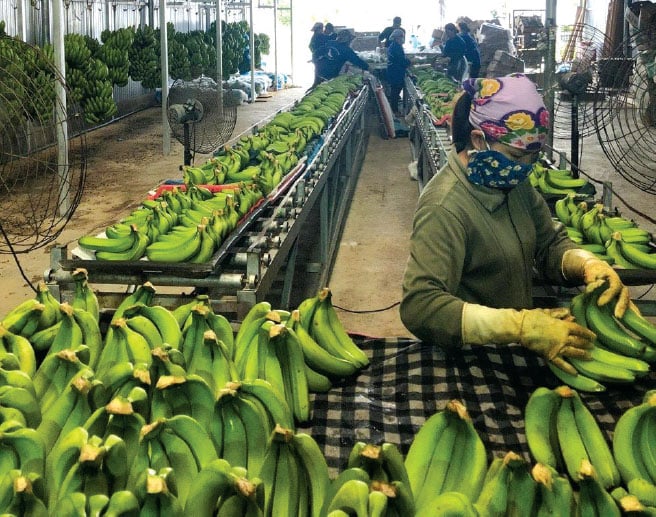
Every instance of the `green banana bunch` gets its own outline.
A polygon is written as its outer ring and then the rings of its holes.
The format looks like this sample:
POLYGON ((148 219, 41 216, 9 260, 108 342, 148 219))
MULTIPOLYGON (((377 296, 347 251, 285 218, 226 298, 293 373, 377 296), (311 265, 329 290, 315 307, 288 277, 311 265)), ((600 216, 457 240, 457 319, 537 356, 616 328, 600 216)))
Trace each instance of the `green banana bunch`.
POLYGON ((199 516, 262 515, 261 508, 264 502, 264 486, 259 478, 249 478, 246 470, 239 467, 232 467, 225 459, 217 459, 201 470, 190 492, 184 511, 185 516, 199 516))
POLYGON ((466 409, 459 401, 453 400, 447 403, 445 409, 434 414, 423 425, 413 439, 405 459, 405 465, 413 494, 418 508, 422 507, 437 495, 447 491, 459 491, 473 500, 477 498, 482 486, 487 467, 487 459, 484 447, 474 428, 466 409))
POLYGON ((126 308, 124 312, 128 326, 141 333, 148 339, 151 349, 166 343, 174 348, 180 347, 182 340, 182 332, 175 317, 171 311, 163 306, 146 304, 142 302, 138 302, 131 306, 126 308), (132 319, 136 316, 140 316, 151 322, 139 321, 136 322, 132 319))
POLYGON ((293 415, 289 406, 284 398, 279 392, 274 389, 270 383, 262 379, 254 379, 252 380, 245 380, 233 383, 228 383, 225 389, 235 391, 237 396, 246 398, 261 406, 268 418, 269 424, 269 428, 272 430, 278 425, 286 429, 295 429, 293 415))
POLYGON ((238 374, 229 350, 223 341, 218 339, 216 333, 212 330, 206 330, 203 335, 203 344, 196 347, 187 365, 187 371, 191 374, 196 374, 203 378, 207 382, 215 396, 223 389, 228 382, 233 382, 238 380, 238 374))
POLYGON ((13 356, 16 360, 19 370, 23 371, 32 377, 37 369, 35 352, 31 344, 27 338, 19 334, 15 334, 0 324, 0 356, 13 356))
POLYGON ((575 481, 580 481, 581 466, 583 461, 590 463, 597 472, 599 483, 605 488, 611 488, 617 486, 620 481, 620 475, 607 442, 594 417, 583 403, 577 393, 566 386, 562 386, 555 389, 556 393, 562 398, 556 417, 556 426, 559 445, 564 464, 571 478, 575 481))
POLYGON ((188 261, 198 253, 201 247, 202 235, 204 228, 201 224, 197 226, 189 228, 182 226, 177 226, 170 232, 166 233, 167 239, 163 239, 162 235, 155 241, 147 245, 145 252, 149 260, 157 262, 179 263, 188 261))
POLYGON ((133 462, 127 484, 132 487, 132 483, 143 471, 143 457, 149 463, 151 468, 158 470, 170 466, 176 474, 178 494, 178 500, 183 507, 195 478, 200 471, 210 463, 217 458, 216 450, 208 433, 197 421, 186 415, 178 415, 168 418, 160 418, 143 427, 141 433, 141 445, 139 453, 133 462))
MULTIPOLYGON (((59 302, 53 295, 48 286, 44 281, 40 281, 37 285, 37 292, 35 297, 40 303, 44 305, 44 309, 41 315, 37 328, 37 332, 51 327, 57 323, 60 319, 59 306, 59 302)), ((29 337, 31 342, 36 333, 36 332, 29 337)))
POLYGON ((347 462, 347 468, 357 467, 367 472, 372 482, 378 482, 388 484, 396 482, 402 482, 407 491, 411 492, 410 483, 404 461, 404 459, 397 447, 393 444, 385 442, 379 446, 363 442, 356 442, 352 449, 347 462))
POLYGON ((304 478, 305 471, 301 467, 299 457, 295 454, 292 446, 294 431, 277 425, 271 435, 259 474, 264 487, 264 499, 263 512, 264 516, 290 515, 307 514, 310 504, 310 495, 309 484, 313 482, 304 478))
POLYGON ((322 288, 313 301, 304 302, 299 306, 301 323, 319 345, 335 356, 350 362, 360 368, 368 366, 370 359, 360 350, 347 333, 340 321, 331 301, 332 294, 329 288, 322 288), (305 322, 304 312, 311 314, 311 318, 305 322))
POLYGON ((537 502, 538 506, 536 514, 537 517, 544 517, 557 515, 567 517, 576 515, 576 502, 571 484, 567 478, 560 475, 556 470, 549 466, 538 462, 531 471, 531 473, 538 486, 537 502))
POLYGON ((515 453, 509 452, 503 458, 495 457, 490 465, 488 470, 485 476, 483 486, 479 495, 474 504, 475 508, 481 513, 493 517, 500 517, 506 515, 509 499, 509 486, 511 475, 511 470, 508 465, 509 460, 515 457, 515 453))
POLYGON ((197 294, 193 299, 174 308, 172 312, 178 324, 178 327, 181 329, 189 325, 191 321, 190 318, 192 309, 198 304, 207 306, 209 303, 209 296, 205 294, 197 294))
POLYGON ((157 381, 151 399, 162 399, 152 405, 150 415, 152 419, 177 415, 188 415, 194 419, 206 429, 210 425, 214 412, 214 394, 207 382, 200 375, 188 374, 184 376, 160 376, 157 381))
POLYGON ((88 501, 92 496, 103 495, 108 498, 102 502, 108 502, 110 496, 114 493, 125 489, 127 479, 128 465, 125 445, 122 439, 115 435, 110 435, 104 440, 97 436, 90 436, 80 428, 76 428, 63 438, 61 444, 52 454, 52 470, 48 469, 49 481, 53 482, 60 481, 55 485, 49 484, 49 498, 50 504, 55 504, 58 500, 80 491, 85 494, 88 501))
POLYGON ((77 268, 71 275, 75 283, 73 298, 71 305, 75 308, 84 310, 90 313, 95 319, 98 322, 100 318, 100 311, 98 299, 95 293, 88 283, 88 273, 86 269, 82 268, 77 268))
POLYGON ((44 440, 47 451, 51 451, 56 444, 72 429, 82 425, 92 413, 91 401, 94 389, 102 385, 93 376, 93 372, 88 369, 84 369, 75 374, 58 398, 49 406, 44 406, 42 412, 42 420, 36 429, 44 440))
POLYGON ((646 248, 647 251, 643 251, 639 246, 651 242, 651 235, 644 231, 637 232, 632 229, 612 233, 606 245, 608 254, 616 260, 617 264, 627 269, 656 269, 656 255, 651 252, 651 247, 646 248), (631 234, 627 235, 630 230, 631 234))
POLYGON ((242 321, 234 338, 234 347, 233 358, 239 375, 244 379, 244 371, 246 360, 253 354, 257 354, 257 351, 260 329, 263 323, 268 320, 279 324, 281 320, 279 314, 272 310, 270 303, 266 301, 262 301, 252 306, 242 321))
POLYGON ((648 441, 653 435, 653 426, 656 413, 656 394, 650 392, 642 403, 625 411, 617 422, 614 430, 612 446, 613 455, 623 481, 626 485, 634 479, 642 479, 656 485, 656 477, 651 477, 656 473, 651 463, 654 458, 653 447, 648 441))
POLYGON ((151 379, 151 375, 150 370, 147 364, 135 364, 125 361, 116 364, 105 372, 99 379, 103 385, 103 390, 104 398, 98 402, 98 407, 102 406, 119 397, 126 398, 130 398, 130 404, 133 410, 140 414, 144 419, 149 419, 150 411, 150 402, 149 397, 144 401, 134 398, 134 394, 140 389, 147 393, 150 391, 151 379))
POLYGON ((89 497, 83 492, 74 492, 67 495, 58 500, 53 512, 54 515, 65 517, 94 515, 113 516, 121 516, 132 515, 138 513, 140 508, 139 502, 133 492, 126 490, 121 490, 113 493, 109 496, 102 494, 96 494, 89 497))
POLYGON ((151 364, 152 360, 152 356, 150 347, 145 337, 128 326, 125 318, 113 319, 110 324, 110 328, 112 332, 108 332, 105 337, 105 342, 99 357, 96 368, 99 377, 103 377, 110 368, 119 363, 128 362, 135 364, 151 364))
POLYGON ((67 349, 47 355, 35 373, 33 380, 35 395, 41 409, 44 410, 48 408, 58 399, 74 377, 81 371, 87 371, 90 375, 93 371, 83 362, 88 360, 88 347, 81 345, 74 349, 67 349))
POLYGON ((38 401, 33 392, 28 389, 18 386, 4 385, 0 387, 0 406, 7 421, 21 424, 35 429, 41 422, 42 415, 38 403, 38 401))
POLYGON ((47 307, 35 297, 25 300, 8 312, 0 322, 1 326, 11 333, 23 336, 28 338, 38 329, 41 316, 47 307))
POLYGON ((143 399, 148 397, 142 388, 135 388, 131 397, 117 396, 103 406, 95 410, 81 426, 91 435, 99 436, 105 441, 111 434, 121 437, 124 442, 129 465, 132 458, 136 456, 139 446, 141 428, 146 424, 144 417, 139 413, 135 412, 133 405, 137 393, 140 389, 143 399))
POLYGON ((293 310, 286 324, 296 338, 301 347, 304 357, 306 363, 309 368, 332 379, 337 379, 351 376, 358 370, 357 366, 351 362, 331 354, 328 350, 320 346, 301 323, 300 310, 293 310))
POLYGON ((510 470, 510 476, 508 484, 507 509, 507 515, 535 515, 537 510, 537 504, 538 486, 531 474, 530 464, 521 456, 510 451, 506 457, 506 461, 507 465, 510 470))
MULTIPOLYGON (((644 346, 634 340, 623 341, 620 337, 624 332, 620 322, 614 323, 615 317, 606 311, 595 306, 590 309, 598 319, 593 319, 593 324, 597 329, 602 331, 602 339, 607 340, 609 335, 617 337, 617 346, 612 350, 599 339, 595 340, 594 346, 590 351, 590 360, 574 359, 571 364, 576 368, 582 378, 586 377, 602 383, 632 383, 649 372, 649 364, 642 359, 632 356, 639 355, 645 356, 644 352, 640 353, 639 349, 634 352, 629 351, 632 357, 618 351, 623 349, 618 347, 625 343, 639 347, 644 346)), ((588 304, 593 303, 590 293, 581 293, 572 298, 570 305, 570 312, 578 324, 587 328, 592 328, 587 319, 588 304)), ((647 330, 654 327, 632 310, 626 318, 641 324, 647 330)))
MULTIPOLYGON (((329 515, 333 512, 342 510, 348 515, 353 515, 354 512, 348 513, 347 511, 340 508, 328 511, 329 506, 331 505, 340 489, 346 484, 354 480, 362 482, 369 487, 371 481, 366 471, 357 467, 343 469, 328 485, 320 514, 321 517, 329 515)), ((364 502, 359 502, 361 506, 368 507, 368 500, 364 502)))
POLYGON ((134 490, 136 498, 138 502, 139 515, 166 516, 182 517, 184 505, 178 496, 178 488, 177 483, 178 475, 171 467, 163 467, 157 470, 153 468, 147 468, 142 471, 136 481, 134 490))
POLYGON ((44 502, 45 498, 45 492, 43 480, 39 474, 30 472, 26 472, 16 469, 1 472, 2 479, 0 479, 0 511, 4 515, 21 515, 37 517, 48 517, 49 513, 47 508, 44 502))
POLYGON ((588 462, 584 460, 581 465, 578 473, 579 485, 579 496, 578 505, 582 513, 598 516, 620 517, 621 513, 620 510, 611 495, 606 490, 603 484, 598 478, 592 465, 588 462))
POLYGON ((35 429, 22 426, 15 421, 8 421, 0 424, 0 464, 5 472, 12 469, 17 469, 27 473, 32 472, 37 474, 43 477, 45 470, 46 451, 44 442, 35 429))

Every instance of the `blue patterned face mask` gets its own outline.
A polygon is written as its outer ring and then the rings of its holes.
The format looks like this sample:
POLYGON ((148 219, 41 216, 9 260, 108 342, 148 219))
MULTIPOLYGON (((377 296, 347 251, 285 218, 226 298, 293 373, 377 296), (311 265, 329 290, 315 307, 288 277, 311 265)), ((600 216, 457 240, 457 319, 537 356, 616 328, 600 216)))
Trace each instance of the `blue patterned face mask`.
POLYGON ((516 186, 527 178, 533 167, 533 164, 523 164, 510 159, 498 151, 492 150, 488 146, 488 150, 470 152, 470 159, 467 169, 468 178, 471 183, 497 189, 510 189, 516 186))

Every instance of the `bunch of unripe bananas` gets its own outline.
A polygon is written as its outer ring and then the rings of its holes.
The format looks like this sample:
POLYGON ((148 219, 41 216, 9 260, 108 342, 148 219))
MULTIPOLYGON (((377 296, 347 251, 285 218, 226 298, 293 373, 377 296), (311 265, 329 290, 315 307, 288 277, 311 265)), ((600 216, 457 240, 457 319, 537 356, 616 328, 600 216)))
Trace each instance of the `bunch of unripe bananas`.
POLYGON ((556 169, 548 167, 537 161, 533 167, 528 177, 531 184, 543 194, 550 195, 569 195, 576 196, 583 192, 583 189, 586 188, 594 193, 592 186, 586 179, 581 177, 575 178, 572 171, 567 169, 556 169))
POLYGON ((656 256, 650 232, 640 227, 633 221, 619 215, 607 215, 604 211, 604 206, 598 203, 590 207, 586 201, 575 202, 576 196, 570 194, 559 199, 555 203, 554 208, 557 219, 565 225, 569 237, 583 248, 595 254, 601 259, 625 269, 656 269, 656 256))
POLYGON ((3 327, 29 341, 48 329, 56 329, 33 376, 21 370, 16 352, 8 350, 3 355, 0 384, 0 512, 37 515, 213 515, 262 516, 297 515, 323 516, 465 515, 575 515, 576 511, 619 516, 619 507, 650 512, 655 480, 654 430, 656 399, 651 391, 640 406, 627 410, 615 427, 612 455, 595 419, 575 391, 563 386, 554 390, 540 388, 530 397, 525 414, 527 442, 537 463, 532 469, 526 460, 512 452, 489 463, 487 453, 462 402, 451 401, 421 426, 404 457, 394 444, 356 442, 343 469, 331 480, 325 458, 314 438, 296 430, 295 396, 322 379, 342 379, 368 364, 368 359, 345 333, 330 303, 330 291, 324 288, 293 311, 276 310, 264 302, 253 307, 235 333, 229 320, 214 312, 207 296, 200 295, 172 310, 154 304, 155 288, 147 282, 123 299, 113 313, 105 334, 100 329, 98 302, 84 270, 75 271, 76 289, 70 302, 58 302, 42 283, 33 301, 20 303, 2 319, 3 327), (577 504, 570 480, 558 472, 567 472, 580 491, 577 504), (262 377, 273 367, 276 384, 262 377), (255 355, 257 368, 247 362, 255 355))
POLYGON ((450 118, 454 105, 454 99, 458 90, 456 84, 448 77, 443 73, 438 71, 418 68, 412 71, 416 79, 416 84, 422 94, 425 101, 429 106, 432 114, 440 124, 444 123, 446 118, 450 118))
POLYGON ((216 250, 242 217, 263 197, 258 188, 243 183, 218 192, 212 192, 208 188, 194 185, 184 189, 176 187, 163 190, 157 198, 144 200, 139 208, 132 211, 130 215, 105 229, 105 236, 82 236, 77 240, 81 248, 94 251, 96 260, 119 261, 137 261, 145 255, 152 261, 201 263, 209 261, 216 250))

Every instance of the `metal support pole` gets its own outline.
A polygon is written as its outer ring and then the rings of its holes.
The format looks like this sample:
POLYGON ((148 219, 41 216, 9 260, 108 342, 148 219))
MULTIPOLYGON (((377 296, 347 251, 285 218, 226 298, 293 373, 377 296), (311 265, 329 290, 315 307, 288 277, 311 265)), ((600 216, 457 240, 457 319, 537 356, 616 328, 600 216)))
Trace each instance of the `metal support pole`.
POLYGON ((551 159, 553 154, 553 130, 554 108, 554 90, 552 86, 555 80, 555 54, 557 25, 556 20, 556 0, 546 0, 545 23, 545 28, 547 36, 547 45, 544 63, 544 87, 545 91, 544 95, 545 105, 550 115, 550 129, 547 136, 547 142, 546 150, 548 159, 551 159))
POLYGON ((253 0, 250 0, 250 10, 249 17, 250 33, 249 50, 250 54, 251 90, 251 95, 250 102, 254 102, 256 97, 255 86, 255 71, 254 44, 253 9, 253 0))
MULTIPOLYGON (((70 208, 70 179, 68 161, 68 133, 66 104, 67 100, 64 82, 56 81, 55 86, 57 101, 55 106, 56 135, 58 158, 58 170, 59 192, 58 207, 60 216, 66 214, 70 208)), ((53 32, 54 62, 64 81, 66 78, 65 73, 64 28, 64 8, 62 0, 52 0, 54 27, 53 32)))
POLYGON ((278 23, 277 25, 278 13, 278 1, 274 0, 273 8, 274 18, 273 32, 274 64, 274 83, 273 87, 274 91, 278 91, 278 46, 277 44, 278 40, 277 31, 278 23))
POLYGON ((223 79, 222 54, 222 33, 221 10, 222 4, 221 0, 216 0, 216 42, 217 64, 217 78, 218 100, 219 114, 223 117, 223 90, 222 83, 223 79))
POLYGON ((294 65, 294 23, 294 17, 293 12, 294 14, 293 0, 290 0, 290 7, 289 11, 290 21, 290 44, 291 52, 290 56, 291 62, 290 71, 292 80, 295 80, 294 65))
POLYGON ((168 53, 167 30, 166 7, 166 0, 160 0, 159 7, 160 35, 161 57, 161 77, 162 121, 163 143, 163 155, 170 155, 170 140, 171 136, 167 113, 168 95, 168 53))

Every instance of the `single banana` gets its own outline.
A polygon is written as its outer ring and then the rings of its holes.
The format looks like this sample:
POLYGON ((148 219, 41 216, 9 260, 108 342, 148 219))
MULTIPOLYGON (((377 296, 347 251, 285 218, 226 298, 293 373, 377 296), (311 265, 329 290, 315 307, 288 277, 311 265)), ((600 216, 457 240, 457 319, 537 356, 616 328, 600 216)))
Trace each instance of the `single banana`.
POLYGON ((570 225, 571 221, 571 214, 567 207, 567 196, 563 196, 554 202, 554 207, 555 213, 558 219, 566 226, 570 225))
POLYGON ((11 310, 2 318, 1 323, 4 328, 11 332, 23 335, 21 332, 25 326, 29 324, 30 320, 36 318, 38 327, 38 321, 45 308, 44 304, 40 303, 38 299, 34 298, 31 298, 19 304, 11 310))
POLYGON ((80 326, 75 319, 74 315, 75 313, 74 308, 69 304, 65 302, 60 305, 61 324, 60 328, 52 343, 48 353, 54 353, 66 349, 75 349, 78 345, 83 344, 84 335, 80 326))
POLYGON ((558 409, 556 420, 556 425, 558 440, 565 467, 572 480, 577 481, 582 461, 589 461, 589 455, 587 451, 581 435, 581 431, 577 428, 574 412, 573 400, 576 392, 565 386, 560 386, 554 390, 562 399, 558 409))
POLYGON ((532 455, 537 462, 545 464, 555 468, 559 468, 561 455, 556 430, 556 417, 562 398, 553 390, 543 387, 537 387, 529 398, 524 411, 525 431, 528 446, 532 455))
POLYGON ((96 322, 98 322, 100 317, 100 310, 98 300, 95 294, 88 283, 88 273, 86 269, 82 268, 77 268, 71 275, 75 283, 73 297, 71 305, 75 308, 87 311, 93 316, 96 322))
POLYGON ((536 511, 538 486, 536 482, 533 478, 530 471, 530 464, 522 457, 518 455, 511 455, 510 452, 507 456, 507 464, 510 471, 510 477, 508 485, 508 493, 507 512, 509 516, 535 515, 536 511))
POLYGON ((536 514, 539 517, 555 516, 554 515, 570 517, 576 515, 576 505, 573 491, 568 479, 559 475, 555 469, 543 464, 537 463, 533 468, 531 472, 538 485, 538 506, 536 514))
POLYGON ((35 373, 37 368, 35 352, 29 340, 22 335, 13 333, 9 331, 0 324, 0 347, 5 349, 5 351, 13 355, 17 358, 19 365, 19 369, 32 377, 35 373))
MULTIPOLYGON (((424 480, 419 490, 415 491, 414 484, 411 488, 414 495, 417 507, 421 507, 438 494, 442 492, 444 483, 455 452, 454 448, 457 436, 461 431, 462 422, 459 416, 452 411, 444 410, 447 421, 447 425, 440 434, 433 449, 424 452, 431 457, 428 466, 424 480)), ((409 456, 406 459, 407 466, 409 456)))
POLYGON ((120 490, 114 492, 110 495, 109 500, 106 505, 99 514, 105 517, 119 517, 128 515, 139 512, 140 503, 132 491, 126 490, 120 490))
POLYGON ((510 471, 504 458, 496 457, 491 463, 483 486, 481 492, 474 505, 479 511, 491 517, 506 515, 509 491, 510 471))
POLYGON ((416 500, 419 494, 423 489, 426 478, 428 474, 433 454, 436 449, 437 444, 442 434, 449 424, 445 411, 438 411, 427 419, 415 435, 411 443, 404 462, 406 467, 411 488, 416 500))
POLYGON ((191 316, 191 311, 195 306, 199 304, 204 305, 208 305, 209 296, 204 294, 200 294, 195 296, 193 300, 178 306, 173 309, 172 313, 176 320, 178 324, 179 329, 182 329, 184 327, 187 320, 191 316))
MULTIPOLYGON (((264 460, 265 446, 268 440, 271 430, 269 424, 268 417, 263 407, 257 404, 251 399, 240 397, 233 397, 231 402, 239 417, 243 425, 245 435, 246 449, 246 463, 244 466, 251 472, 258 473, 264 460)), ((225 442, 227 436, 224 430, 223 437, 225 442)))
MULTIPOLYGON (((60 320, 59 306, 59 302, 53 295, 48 286, 44 281, 40 281, 37 285, 36 299, 44 305, 44 309, 40 316, 38 326, 38 330, 42 330, 50 327, 56 324, 60 320)), ((31 337, 35 336, 33 333, 31 337)))
MULTIPOLYGON (((642 445, 642 449, 644 456, 644 462, 645 468, 649 474, 649 480, 654 485, 656 485, 656 412, 652 411, 649 414, 645 415, 645 422, 641 427, 640 434, 638 438, 642 445)), ((656 507, 656 502, 651 505, 656 507)))
POLYGON ((282 338, 274 341, 275 353, 281 365, 283 380, 288 402, 291 402, 292 411, 297 422, 307 422, 310 418, 310 403, 309 390, 307 378, 305 371, 305 365, 303 353, 301 346, 298 340, 292 330, 286 330, 283 335, 282 338))
POLYGON ((99 250, 94 253, 97 260, 110 261, 135 261, 140 259, 145 253, 149 244, 150 240, 147 234, 137 230, 133 245, 125 251, 113 251, 99 250))
POLYGON ((103 251, 115 253, 120 252, 125 252, 134 246, 138 232, 136 225, 131 225, 131 231, 129 234, 114 238, 110 238, 87 235, 83 236, 78 239, 78 245, 83 248, 96 251, 103 251))
POLYGON ((309 434, 303 433, 295 433, 292 438, 292 445, 293 452, 296 456, 301 470, 300 477, 305 477, 309 484, 310 517, 319 517, 326 495, 330 481, 327 463, 325 457, 317 443, 309 434))
POLYGON ((368 517, 383 517, 387 514, 388 500, 388 496, 381 491, 377 490, 373 490, 369 492, 368 501, 368 517))
POLYGON ((5 431, 1 433, 0 442, 4 446, 12 448, 15 452, 18 460, 16 467, 26 473, 31 472, 35 473, 42 477, 45 473, 45 465, 46 453, 45 444, 43 440, 36 430, 29 428, 21 428, 11 431, 5 431))
POLYGON ((240 466, 247 467, 248 463, 248 447, 247 434, 249 431, 245 426, 235 406, 233 397, 222 397, 219 404, 221 411, 221 416, 223 427, 223 439, 220 457, 224 458, 233 466, 240 466))
POLYGON ((624 331, 615 318, 610 309, 607 305, 603 307, 598 306, 598 298, 604 287, 595 289, 590 295, 586 305, 586 320, 590 329, 596 334, 598 342, 615 352, 631 357, 641 357, 645 350, 645 344, 635 339, 624 331))
POLYGON ((649 480, 638 478, 633 478, 627 485, 628 493, 636 497, 643 505, 652 507, 656 506, 656 486, 649 480))
POLYGON ((649 341, 650 345, 656 345, 656 327, 650 322, 632 308, 630 303, 620 322, 627 328, 641 337, 649 341))
POLYGON ((307 380, 308 388, 310 392, 315 393, 325 393, 329 391, 333 386, 332 382, 329 377, 319 372, 314 370, 305 362, 305 373, 307 380))
POLYGON ((293 415, 289 406, 283 396, 274 389, 269 382, 260 379, 255 379, 251 381, 242 381, 238 383, 233 383, 236 389, 240 392, 240 396, 244 395, 253 397, 259 400, 267 410, 273 426, 278 424, 287 429, 295 429, 293 415))
POLYGON ((606 391, 606 387, 597 381, 580 373, 573 375, 555 366, 548 362, 547 365, 553 374, 564 383, 578 391, 589 392, 601 392, 606 391))
POLYGON ((89 352, 88 367, 95 368, 101 352, 103 344, 103 340, 98 320, 91 311, 73 308, 73 319, 80 329, 82 334, 82 341, 88 348, 89 352))
POLYGON ((479 513, 469 498, 459 492, 445 492, 438 495, 427 504, 417 510, 415 517, 432 517, 436 515, 456 515, 464 517, 476 517, 480 515, 487 515, 485 512, 479 513))
POLYGON ((162 337, 159 331, 155 325, 151 320, 140 314, 136 314, 126 317, 126 322, 127 326, 144 337, 148 343, 151 350, 162 345, 163 343, 162 337))
POLYGON ((615 464, 615 460, 606 439, 593 415, 583 402, 578 393, 574 392, 574 396, 571 399, 574 412, 574 419, 576 423, 576 427, 581 437, 591 463, 597 473, 597 478, 600 484, 606 489, 618 486, 621 480, 619 471, 615 464))
POLYGON ((189 415, 205 428, 209 426, 214 413, 214 393, 206 381, 198 375, 189 374, 185 376, 160 376, 155 387, 161 394, 163 402, 171 409, 166 414, 175 415, 189 415))

